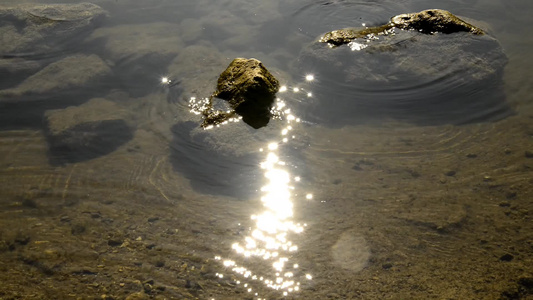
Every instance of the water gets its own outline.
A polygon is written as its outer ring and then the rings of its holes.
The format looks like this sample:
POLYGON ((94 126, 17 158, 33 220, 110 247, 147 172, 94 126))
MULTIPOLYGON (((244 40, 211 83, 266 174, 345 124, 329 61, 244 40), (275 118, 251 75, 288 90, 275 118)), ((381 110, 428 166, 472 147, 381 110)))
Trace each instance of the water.
MULTIPOLYGON (((0 299, 104 298, 237 299, 441 299, 525 299, 533 295, 531 198, 533 117, 529 51, 533 44, 528 25, 533 5, 526 1, 283 1, 167 1, 101 0, 92 2, 104 9, 86 5, 84 12, 94 11, 89 18, 54 19, 35 10, 25 22, 0 14, 2 58, 0 62, 0 214, 0 299), (343 53, 354 63, 336 68, 301 61, 309 44, 323 33, 340 28, 382 25, 393 15, 438 7, 471 19, 489 33, 463 55, 453 56, 454 36, 444 36, 440 45, 412 33, 398 32, 396 39, 423 41, 424 48, 399 48, 398 56, 363 51, 343 53), (218 76, 234 57, 254 57, 262 61, 284 87, 276 104, 276 117, 257 131, 239 120, 207 131, 200 128, 201 118, 188 107, 192 98, 200 100, 213 94, 218 76), (501 69, 477 82, 472 58, 492 53, 486 61, 501 69), (406 65, 424 73, 421 77, 390 72, 390 65, 413 56, 411 51, 421 51, 406 65), (389 78, 384 83, 374 78, 389 78)), ((7 7, 21 1, 1 1, 7 7)))

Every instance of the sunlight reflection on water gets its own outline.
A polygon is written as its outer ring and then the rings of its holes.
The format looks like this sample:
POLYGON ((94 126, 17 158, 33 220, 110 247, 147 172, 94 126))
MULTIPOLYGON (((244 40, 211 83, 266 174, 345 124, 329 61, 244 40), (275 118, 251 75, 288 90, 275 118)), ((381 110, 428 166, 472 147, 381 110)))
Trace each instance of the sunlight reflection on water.
MULTIPOLYGON (((260 165, 268 182, 261 189, 262 194, 261 201, 263 205, 263 211, 250 217, 256 225, 250 229, 250 234, 241 241, 233 243, 232 248, 235 253, 243 257, 250 263, 250 259, 256 258, 270 264, 271 270, 252 270, 230 259, 224 259, 220 256, 215 256, 216 260, 222 261, 223 265, 239 275, 245 280, 259 281, 267 287, 282 292, 284 296, 300 290, 300 278, 307 280, 312 280, 312 274, 301 274, 298 263, 292 261, 291 257, 298 250, 298 246, 291 239, 291 234, 301 234, 307 225, 293 221, 294 206, 292 198, 295 189, 293 182, 300 182, 300 177, 291 175, 287 162, 280 159, 279 151, 281 147, 296 136, 290 134, 296 124, 301 122, 300 118, 293 115, 283 99, 277 97, 276 102, 271 111, 273 116, 285 120, 287 125, 281 129, 279 142, 271 142, 264 148, 258 150, 266 155, 260 165)), ((279 92, 282 94, 288 92, 306 95, 303 97, 312 97, 311 92, 299 87, 292 87, 282 86, 279 92)), ((258 297, 259 296, 248 283, 237 280, 238 285, 242 284, 248 291, 258 297)), ((314 81, 314 76, 309 74, 305 76, 305 80, 309 82, 314 81)), ((312 200, 312 193, 303 194, 306 200, 312 200)), ((224 274, 217 274, 221 279, 224 274)))

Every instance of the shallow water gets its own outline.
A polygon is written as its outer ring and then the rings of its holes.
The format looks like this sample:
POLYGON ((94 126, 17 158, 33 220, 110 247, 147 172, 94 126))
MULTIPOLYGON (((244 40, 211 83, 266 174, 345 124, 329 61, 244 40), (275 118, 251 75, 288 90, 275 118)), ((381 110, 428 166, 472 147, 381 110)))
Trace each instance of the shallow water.
MULTIPOLYGON (((3 44, 0 65, 0 215, 0 299, 126 298, 193 299, 527 299, 533 296, 533 247, 532 198, 533 114, 529 53, 533 42, 528 26, 533 5, 526 1, 342 1, 198 1, 187 3, 176 1, 99 0, 93 2, 107 12, 77 29, 78 20, 50 20, 38 15, 22 23, 0 14, 3 44), (479 82, 464 56, 453 58, 453 36, 439 37, 446 42, 416 50, 416 42, 392 56, 359 51, 354 64, 342 63, 342 76, 323 66, 303 63, 301 52, 322 33, 341 28, 382 25, 395 15, 431 8, 447 9, 483 28, 502 50, 486 60, 503 68, 479 82), (275 115, 264 128, 254 129, 240 120, 207 130, 200 129, 201 117, 191 111, 190 105, 213 94, 218 76, 235 57, 254 57, 262 61, 284 86, 275 105, 275 115), (390 65, 404 58, 422 77, 388 72, 390 65), (32 35, 31 21, 56 27, 67 32, 58 36, 46 31, 32 35), (346 78, 356 78, 364 67, 366 75, 354 81, 340 82, 346 78), (436 62, 427 52, 435 47, 436 62), (414 63, 422 62, 432 65, 426 69, 414 63)), ((477 43, 466 54, 485 55, 489 48, 477 43)), ((397 38, 426 41, 412 32, 398 32, 397 38)))

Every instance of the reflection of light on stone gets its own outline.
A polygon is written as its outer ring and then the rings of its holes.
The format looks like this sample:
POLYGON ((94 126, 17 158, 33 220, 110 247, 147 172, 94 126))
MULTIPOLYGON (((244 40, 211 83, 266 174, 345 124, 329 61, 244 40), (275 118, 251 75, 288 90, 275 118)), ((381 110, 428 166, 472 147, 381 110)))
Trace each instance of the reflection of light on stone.
POLYGON ((286 92, 287 90, 287 86, 281 86, 279 90, 279 92, 286 92))
POLYGON ((162 77, 161 79, 161 83, 165 85, 170 84, 171 82, 171 80, 167 77, 162 77))
POLYGON ((353 42, 348 43, 348 45, 352 51, 359 51, 368 47, 368 45, 355 42, 356 41, 351 41, 353 42))
POLYGON ((313 199, 313 195, 311 194, 307 194, 306 197, 307 200, 309 200, 313 199))
POLYGON ((305 78, 306 80, 307 81, 313 81, 314 79, 314 75, 310 74, 308 74, 308 76, 307 74, 305 78))
POLYGON ((293 92, 296 93, 298 93, 300 89, 298 87, 294 87, 296 88, 293 88, 293 92))
POLYGON ((307 92, 307 97, 312 97, 312 93, 310 91, 308 94, 307 92))

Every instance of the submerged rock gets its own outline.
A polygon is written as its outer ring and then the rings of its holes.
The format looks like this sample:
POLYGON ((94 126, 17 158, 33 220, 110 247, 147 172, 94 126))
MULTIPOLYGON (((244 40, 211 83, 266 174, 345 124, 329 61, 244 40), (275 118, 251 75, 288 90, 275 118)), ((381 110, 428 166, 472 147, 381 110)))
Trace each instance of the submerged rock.
POLYGON ((166 72, 169 64, 179 53, 185 44, 181 41, 179 25, 165 22, 155 22, 140 25, 134 24, 120 25, 96 29, 86 41, 99 47, 103 45, 104 50, 102 56, 105 60, 110 62, 118 83, 126 86, 130 93, 138 97, 146 95, 151 90, 150 88, 158 84, 160 80, 160 76, 166 72))
POLYGON ((258 59, 252 59, 236 58, 230 64, 226 70, 222 72, 217 83, 217 90, 212 96, 228 101, 233 111, 227 112, 214 111, 211 109, 204 111, 205 119, 203 125, 204 127, 219 124, 232 117, 236 113, 242 116, 244 122, 256 129, 267 125, 270 118, 270 110, 275 99, 275 95, 279 88, 279 82, 263 65, 258 59))
POLYGON ((72 106, 64 109, 47 111, 45 114, 45 119, 47 127, 46 134, 49 145, 50 161, 54 164, 71 163, 83 161, 99 157, 109 153, 113 151, 123 144, 132 139, 133 136, 132 127, 129 123, 130 115, 126 110, 113 102, 102 98, 95 98, 79 106, 72 106))
POLYGON ((106 12, 100 7, 94 4, 88 3, 81 3, 77 4, 25 4, 14 6, 0 6, 0 53, 3 57, 10 56, 16 57, 29 56, 57 51, 60 51, 68 45, 72 45, 81 38, 92 31, 106 17, 106 12))
POLYGON ((367 28, 350 28, 333 31, 325 34, 302 50, 294 67, 298 75, 313 73, 321 79, 315 84, 314 102, 306 103, 300 111, 305 111, 307 119, 337 126, 352 123, 372 122, 390 118, 423 125, 444 124, 458 124, 483 120, 495 120, 509 115, 512 111, 505 102, 502 75, 507 59, 498 41, 478 28, 463 21, 448 12, 439 10, 428 10, 418 13, 400 15, 392 18, 390 22, 382 26, 367 28))
POLYGON ((84 55, 80 54, 71 56, 50 64, 38 72, 28 78, 16 87, 0 91, 0 102, 5 101, 10 101, 15 97, 19 97, 25 95, 39 95, 52 94, 57 96, 61 93, 90 88, 93 84, 101 83, 107 76, 111 75, 111 70, 104 61, 95 55, 84 55))

